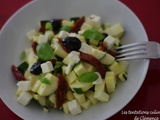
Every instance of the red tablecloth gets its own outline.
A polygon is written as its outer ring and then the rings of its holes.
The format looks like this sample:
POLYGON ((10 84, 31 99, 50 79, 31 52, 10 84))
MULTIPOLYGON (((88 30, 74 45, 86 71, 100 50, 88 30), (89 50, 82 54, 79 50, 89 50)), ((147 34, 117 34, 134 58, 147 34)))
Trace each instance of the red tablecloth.
MULTIPOLYGON (((160 93, 159 95, 160 89, 160 59, 158 60, 151 60, 148 73, 147 74, 146 78, 141 88, 134 98, 131 101, 128 105, 127 105, 120 111, 109 119, 110 120, 119 120, 117 119, 124 120, 159 120, 160 118, 160 93), (146 112, 150 112, 148 115, 144 114, 133 114, 134 111, 146 112), (127 115, 124 113, 128 113, 127 115)), ((120 0, 125 4, 138 16, 145 28, 149 38, 149 40, 153 40, 159 42, 160 42, 160 0, 120 0)), ((31 0, 0 0, 0 30, 4 24, 13 13, 25 4, 31 0)), ((3 103, 1 99, 0 100, 0 120, 21 120, 21 118, 20 118, 7 108, 5 104, 3 103)))

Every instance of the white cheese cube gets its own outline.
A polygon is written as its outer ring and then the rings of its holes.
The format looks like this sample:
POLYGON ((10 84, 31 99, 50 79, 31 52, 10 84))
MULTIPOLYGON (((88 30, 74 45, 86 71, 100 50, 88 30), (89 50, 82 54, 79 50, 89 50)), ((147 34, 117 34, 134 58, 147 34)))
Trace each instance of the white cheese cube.
POLYGON ((106 48, 110 49, 114 44, 116 41, 117 40, 113 37, 109 35, 110 36, 108 36, 104 39, 103 44, 106 48))
POLYGON ((97 29, 98 28, 100 27, 101 23, 101 17, 95 15, 91 15, 87 20, 87 24, 88 23, 93 26, 93 27, 97 29))
POLYGON ((48 36, 44 35, 40 35, 39 38, 38 42, 39 44, 42 43, 46 43, 48 40, 48 36))
POLYGON ((82 43, 81 48, 80 47, 79 51, 89 54, 92 54, 92 50, 93 48, 89 45, 86 43, 82 43))
POLYGON ((69 110, 70 111, 72 115, 76 115, 81 113, 81 111, 82 113, 81 108, 77 101, 75 99, 73 100, 68 102, 68 106, 69 110))
POLYGON ((76 51, 73 51, 69 53, 68 56, 73 62, 74 60, 74 63, 78 63, 80 60, 80 56, 79 58, 80 53, 76 51))
POLYGON ((53 70, 53 66, 51 62, 52 61, 48 61, 46 62, 42 64, 41 63, 42 72, 44 73, 51 72, 53 70))
POLYGON ((95 72, 98 76, 98 79, 92 83, 95 84, 99 84, 103 83, 102 78, 100 74, 101 73, 95 72))
POLYGON ((56 49, 59 43, 59 40, 57 38, 53 38, 52 41, 51 47, 54 49, 56 49))
POLYGON ((31 88, 31 81, 19 81, 17 84, 19 90, 25 91, 29 91, 31 88))
POLYGON ((58 35, 58 39, 59 38, 63 39, 69 35, 69 33, 65 31, 60 31, 58 35))
POLYGON ((68 75, 71 71, 73 67, 73 64, 71 63, 66 67, 65 72, 65 74, 68 75))
POLYGON ((29 40, 32 40, 35 34, 37 33, 36 30, 32 29, 34 30, 32 30, 28 32, 27 33, 26 35, 29 40))
POLYGON ((33 97, 33 95, 29 92, 22 92, 18 98, 17 99, 18 102, 24 106, 28 105, 33 97))

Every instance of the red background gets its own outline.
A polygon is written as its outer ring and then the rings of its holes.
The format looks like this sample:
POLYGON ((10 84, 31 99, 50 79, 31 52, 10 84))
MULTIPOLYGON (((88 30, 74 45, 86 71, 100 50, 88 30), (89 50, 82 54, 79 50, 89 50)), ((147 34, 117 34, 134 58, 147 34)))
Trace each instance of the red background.
MULTIPOLYGON (((151 115, 137 115, 139 114, 133 115, 134 114, 129 115, 125 115, 124 116, 123 111, 133 111, 135 110, 140 111, 138 110, 145 111, 160 111, 160 63, 160 59, 156 59, 158 60, 151 60, 148 73, 144 82, 138 93, 136 95, 123 109, 109 119, 110 120, 118 120, 116 119, 125 120, 132 120, 136 117, 134 116, 154 117, 159 117, 160 120, 160 114, 151 115)), ((160 42, 160 0, 121 0, 124 4, 128 6, 138 17, 144 26, 146 30, 149 40, 160 42)), ((4 24, 9 18, 12 14, 13 14, 21 7, 30 1, 31 0, 0 0, 0 30, 4 24)), ((21 118, 20 118, 7 108, 5 104, 3 103, 1 99, 0 100, 0 120, 21 120, 21 118)))

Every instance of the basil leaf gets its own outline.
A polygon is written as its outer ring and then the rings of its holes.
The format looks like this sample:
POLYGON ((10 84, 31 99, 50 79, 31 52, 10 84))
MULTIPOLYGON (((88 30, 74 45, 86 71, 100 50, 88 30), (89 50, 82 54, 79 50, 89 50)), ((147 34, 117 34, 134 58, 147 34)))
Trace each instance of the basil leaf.
POLYGON ((36 48, 36 51, 38 58, 44 61, 47 61, 52 59, 55 58, 53 49, 52 48, 48 43, 43 43, 39 44, 36 48))
POLYGON ((49 80, 45 77, 43 77, 39 79, 42 83, 49 84, 50 85, 51 84, 49 80))
POLYGON ((52 24, 49 22, 47 22, 45 26, 45 29, 48 30, 53 30, 52 24))
POLYGON ((88 29, 84 31, 82 35, 86 38, 84 39, 91 39, 99 41, 104 39, 105 38, 103 34, 102 34, 96 30, 92 29, 88 29))
POLYGON ((79 82, 85 82, 89 83, 93 82, 97 80, 99 76, 94 72, 89 72, 85 73, 78 78, 79 82))

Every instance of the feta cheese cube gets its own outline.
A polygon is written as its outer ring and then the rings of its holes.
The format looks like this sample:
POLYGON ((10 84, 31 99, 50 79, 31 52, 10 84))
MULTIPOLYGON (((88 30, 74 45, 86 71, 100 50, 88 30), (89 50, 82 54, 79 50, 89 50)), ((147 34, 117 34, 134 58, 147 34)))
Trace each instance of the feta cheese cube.
POLYGON ((29 91, 31 88, 31 81, 19 81, 17 84, 19 90, 25 91, 29 91))
POLYGON ((24 93, 23 91, 17 99, 18 102, 24 106, 28 105, 33 97, 33 96, 30 92, 26 92, 26 90, 24 93))
POLYGON ((26 35, 29 40, 32 40, 35 34, 37 33, 36 30, 32 29, 34 30, 32 30, 28 32, 27 33, 26 35))
POLYGON ((72 115, 76 115, 81 113, 81 111, 82 113, 81 108, 77 101, 75 99, 73 100, 68 102, 68 106, 69 110, 70 111, 72 115))
POLYGON ((100 74, 101 73, 95 72, 98 76, 98 79, 92 83, 95 84, 99 84, 103 83, 102 78, 100 74))
POLYGON ((51 62, 52 61, 48 61, 46 62, 42 64, 41 63, 42 72, 44 73, 51 72, 53 70, 53 66, 51 62))
POLYGON ((65 72, 65 74, 68 75, 71 71, 73 67, 73 64, 71 63, 66 67, 65 72))
POLYGON ((44 43, 48 41, 48 36, 44 35, 40 35, 39 38, 38 43, 41 44, 39 43, 44 43))
POLYGON ((81 48, 80 47, 79 51, 89 54, 92 54, 92 50, 93 48, 89 45, 86 43, 82 43, 81 48))
POLYGON ((74 63, 78 63, 80 60, 80 56, 79 58, 80 53, 76 51, 73 51, 69 53, 68 56, 73 62, 74 60, 74 63))
POLYGON ((111 49, 111 48, 114 44, 116 40, 115 38, 109 35, 110 36, 108 36, 104 39, 103 44, 106 48, 111 49))
POLYGON ((68 32, 64 31, 60 31, 58 35, 59 36, 57 37, 62 39, 68 36, 70 34, 68 32))
POLYGON ((87 20, 87 24, 88 23, 91 25, 95 28, 99 28, 101 24, 101 17, 95 15, 91 15, 87 20))

